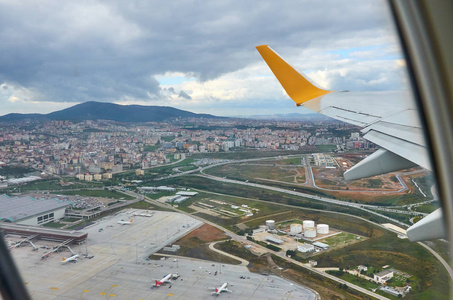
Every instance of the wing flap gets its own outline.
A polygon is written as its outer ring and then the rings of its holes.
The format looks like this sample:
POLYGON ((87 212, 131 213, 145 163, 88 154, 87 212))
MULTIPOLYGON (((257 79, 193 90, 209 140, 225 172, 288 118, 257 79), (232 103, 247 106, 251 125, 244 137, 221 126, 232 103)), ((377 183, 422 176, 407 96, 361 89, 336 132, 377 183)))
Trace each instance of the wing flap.
POLYGON ((376 131, 381 132, 399 139, 419 145, 424 145, 423 132, 420 128, 400 125, 383 121, 374 124, 370 126, 366 127, 361 132, 365 134, 371 131, 376 131))
POLYGON ((371 130, 363 137, 366 139, 410 161, 427 169, 431 169, 426 148, 424 146, 412 143, 395 137, 379 131, 371 130))
POLYGON ((374 176, 391 172, 396 171, 402 169, 409 168, 417 166, 417 165, 393 153, 383 149, 380 149, 375 152, 344 173, 344 178, 347 180, 352 180, 374 176))

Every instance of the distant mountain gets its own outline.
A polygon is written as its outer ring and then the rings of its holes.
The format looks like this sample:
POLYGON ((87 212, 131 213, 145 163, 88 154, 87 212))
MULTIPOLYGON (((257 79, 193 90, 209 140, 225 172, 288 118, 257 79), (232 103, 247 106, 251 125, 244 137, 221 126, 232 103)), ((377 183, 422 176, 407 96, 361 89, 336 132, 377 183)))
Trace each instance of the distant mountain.
POLYGON ((239 116, 235 117, 244 118, 262 120, 278 120, 299 121, 321 121, 328 120, 332 119, 330 118, 318 113, 309 113, 305 114, 295 113, 291 113, 287 114, 283 114, 263 115, 239 116))
POLYGON ((47 114, 10 114, 0 117, 0 122, 8 122, 29 119, 66 120, 74 121, 91 120, 95 120, 99 119, 116 121, 121 122, 156 122, 163 121, 180 117, 183 118, 222 118, 207 114, 198 114, 170 107, 160 106, 123 105, 91 101, 76 105, 69 108, 47 114))

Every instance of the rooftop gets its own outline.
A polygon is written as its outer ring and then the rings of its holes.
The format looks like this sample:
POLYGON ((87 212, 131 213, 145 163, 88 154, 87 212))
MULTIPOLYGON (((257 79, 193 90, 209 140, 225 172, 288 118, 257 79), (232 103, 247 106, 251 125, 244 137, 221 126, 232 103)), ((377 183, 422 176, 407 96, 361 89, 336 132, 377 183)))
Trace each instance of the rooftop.
POLYGON ((321 248, 328 248, 331 247, 327 244, 320 242, 314 242, 313 245, 321 248))
POLYGON ((306 243, 302 244, 301 244, 296 247, 303 249, 307 249, 309 250, 314 248, 314 246, 310 244, 304 244, 306 243))
POLYGON ((386 276, 394 272, 392 271, 394 270, 384 270, 380 272, 375 274, 375 276, 382 277, 386 276))
POLYGON ((67 202, 62 202, 57 199, 48 199, 42 200, 31 197, 23 197, 25 196, 17 197, 10 197, 6 195, 0 195, 0 220, 8 220, 12 222, 21 220, 26 219, 33 216, 57 209, 69 207, 71 204, 67 202))
POLYGON ((182 191, 180 191, 176 193, 176 195, 187 196, 194 196, 198 194, 198 192, 182 191))
POLYGON ((271 236, 267 236, 266 239, 267 240, 274 243, 278 244, 282 244, 283 242, 282 240, 275 238, 271 236))

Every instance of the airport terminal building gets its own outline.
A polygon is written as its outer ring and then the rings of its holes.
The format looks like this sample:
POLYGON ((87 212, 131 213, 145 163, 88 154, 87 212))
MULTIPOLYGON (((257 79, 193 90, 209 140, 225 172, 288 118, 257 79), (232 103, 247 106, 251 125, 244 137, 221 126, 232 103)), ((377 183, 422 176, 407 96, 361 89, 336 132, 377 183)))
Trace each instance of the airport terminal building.
POLYGON ((63 202, 56 199, 48 199, 42 200, 27 196, 11 197, 4 195, 0 195, 0 221, 24 225, 30 225, 37 226, 64 218, 66 209, 71 205, 69 202, 63 202))

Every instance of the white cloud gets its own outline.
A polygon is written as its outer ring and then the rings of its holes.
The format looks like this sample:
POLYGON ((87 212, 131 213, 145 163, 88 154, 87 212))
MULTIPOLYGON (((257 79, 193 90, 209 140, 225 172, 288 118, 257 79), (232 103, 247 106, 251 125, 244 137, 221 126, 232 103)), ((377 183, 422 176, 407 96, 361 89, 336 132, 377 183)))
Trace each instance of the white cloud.
POLYGON ((244 110, 253 108, 273 112, 278 108, 272 103, 289 103, 285 109, 293 109, 293 105, 267 67, 254 47, 261 44, 269 44, 294 66, 307 74, 320 85, 330 89, 369 90, 398 89, 404 82, 403 62, 385 4, 382 0, 366 1, 344 1, 340 7, 336 1, 261 1, 258 6, 251 2, 159 1, 89 1, 63 2, 51 0, 36 2, 1 1, 0 7, 0 84, 15 87, 0 93, 0 114, 20 111, 19 102, 41 102, 40 111, 53 110, 62 103, 78 103, 86 101, 102 101, 128 104, 169 105, 197 112, 225 113, 239 107, 244 110), (14 101, 15 106, 5 105, 14 101))

